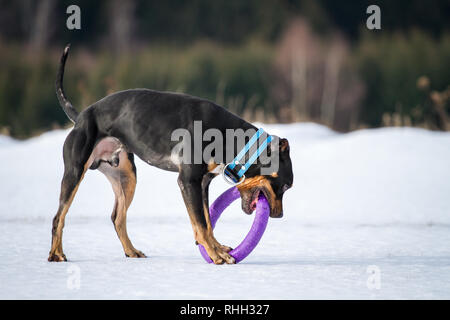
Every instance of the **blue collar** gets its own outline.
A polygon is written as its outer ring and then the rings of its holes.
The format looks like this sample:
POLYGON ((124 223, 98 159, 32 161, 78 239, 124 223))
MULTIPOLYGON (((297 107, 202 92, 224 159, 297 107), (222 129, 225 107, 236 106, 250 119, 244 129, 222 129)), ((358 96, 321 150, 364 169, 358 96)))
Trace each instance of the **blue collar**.
POLYGON ((245 180, 245 173, 249 168, 257 159, 272 140, 272 136, 267 134, 267 137, 261 144, 256 151, 250 157, 247 162, 243 166, 240 162, 253 145, 254 145, 263 134, 265 132, 261 127, 250 139, 244 147, 233 160, 233 161, 224 166, 223 175, 226 181, 231 184, 235 185, 241 183, 245 180))

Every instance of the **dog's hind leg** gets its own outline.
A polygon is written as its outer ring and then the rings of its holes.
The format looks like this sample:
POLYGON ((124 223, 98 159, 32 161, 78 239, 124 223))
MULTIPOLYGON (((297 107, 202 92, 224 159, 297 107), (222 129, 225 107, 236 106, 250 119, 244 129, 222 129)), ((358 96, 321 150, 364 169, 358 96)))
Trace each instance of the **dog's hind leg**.
POLYGON ((48 261, 53 261, 58 262, 67 260, 62 248, 62 236, 65 219, 67 213, 88 166, 88 160, 93 144, 92 138, 88 137, 83 129, 74 129, 69 134, 64 144, 64 164, 65 168, 61 186, 59 205, 57 212, 53 220, 52 235, 52 242, 51 249, 49 253, 48 261))
MULTIPOLYGON (((144 253, 134 248, 127 234, 126 219, 127 211, 133 199, 136 183, 136 168, 134 162, 134 155, 124 150, 118 153, 116 152, 111 154, 112 157, 117 156, 119 161, 101 161, 98 169, 107 177, 111 184, 115 195, 115 202, 111 218, 120 241, 123 247, 126 257, 141 258, 145 257, 144 253)), ((101 141, 99 145, 103 142, 101 141)))

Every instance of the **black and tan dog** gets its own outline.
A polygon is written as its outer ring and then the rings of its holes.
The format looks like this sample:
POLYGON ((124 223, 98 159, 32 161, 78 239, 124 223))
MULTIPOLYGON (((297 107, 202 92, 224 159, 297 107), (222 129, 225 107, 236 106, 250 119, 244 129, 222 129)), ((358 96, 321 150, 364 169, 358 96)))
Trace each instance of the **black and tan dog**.
MULTIPOLYGON (((234 263, 234 259, 227 253, 232 249, 219 243, 214 237, 209 217, 208 188, 211 181, 217 174, 213 169, 222 164, 209 161, 198 164, 175 163, 171 157, 171 152, 176 142, 171 141, 171 134, 175 129, 182 128, 192 131, 194 121, 202 121, 204 129, 215 128, 225 133, 225 129, 257 129, 252 125, 218 105, 206 100, 182 94, 139 89, 121 91, 110 95, 93 104, 80 113, 75 110, 64 94, 62 83, 65 63, 69 49, 67 45, 62 56, 56 84, 57 97, 66 114, 75 124, 73 129, 66 138, 63 149, 64 169, 58 210, 53 220, 52 243, 48 261, 66 261, 62 246, 62 234, 66 215, 85 172, 89 169, 97 169, 104 173, 112 185, 115 195, 115 203, 112 215, 112 220, 127 257, 146 257, 141 251, 135 249, 127 235, 126 224, 126 212, 133 198, 136 184, 136 168, 134 162, 134 154, 149 164, 164 170, 179 172, 178 182, 192 225, 196 242, 202 244, 215 264, 234 263)), ((264 193, 271 207, 271 217, 282 217, 282 195, 292 185, 293 177, 288 141, 282 138, 279 142, 279 170, 269 175, 261 175, 257 163, 251 166, 246 175, 246 180, 238 186, 241 196, 243 211, 249 214, 255 209, 255 200, 260 192, 264 193)))

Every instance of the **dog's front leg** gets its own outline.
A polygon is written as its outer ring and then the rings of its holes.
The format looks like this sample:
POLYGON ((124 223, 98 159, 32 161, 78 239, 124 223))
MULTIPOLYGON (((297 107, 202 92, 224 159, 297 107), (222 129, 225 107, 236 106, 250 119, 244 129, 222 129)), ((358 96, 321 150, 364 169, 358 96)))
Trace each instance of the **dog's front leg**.
POLYGON ((181 171, 178 179, 178 183, 180 187, 193 229, 195 239, 199 244, 203 245, 211 259, 216 264, 221 264, 226 263, 231 264, 235 264, 235 259, 227 253, 231 248, 221 245, 214 237, 213 232, 209 217, 209 211, 207 199, 203 199, 207 194, 207 189, 209 182, 205 184, 201 176, 194 177, 181 171))

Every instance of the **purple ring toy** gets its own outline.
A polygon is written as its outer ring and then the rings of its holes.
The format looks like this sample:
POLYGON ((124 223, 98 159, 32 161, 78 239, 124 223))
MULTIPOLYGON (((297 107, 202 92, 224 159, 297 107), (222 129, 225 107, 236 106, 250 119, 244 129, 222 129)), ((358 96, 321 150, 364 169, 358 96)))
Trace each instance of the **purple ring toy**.
MULTIPOLYGON (((267 200, 264 195, 260 193, 256 207, 255 214, 255 218, 250 230, 242 242, 234 249, 228 253, 234 258, 235 258, 236 264, 246 258, 254 249, 259 242, 266 228, 270 212, 270 207, 267 200)), ((217 221, 224 210, 234 201, 240 197, 240 194, 237 187, 232 187, 219 196, 210 207, 210 219, 213 230, 217 221)), ((198 245, 201 254, 208 264, 213 262, 202 245, 198 245)))

